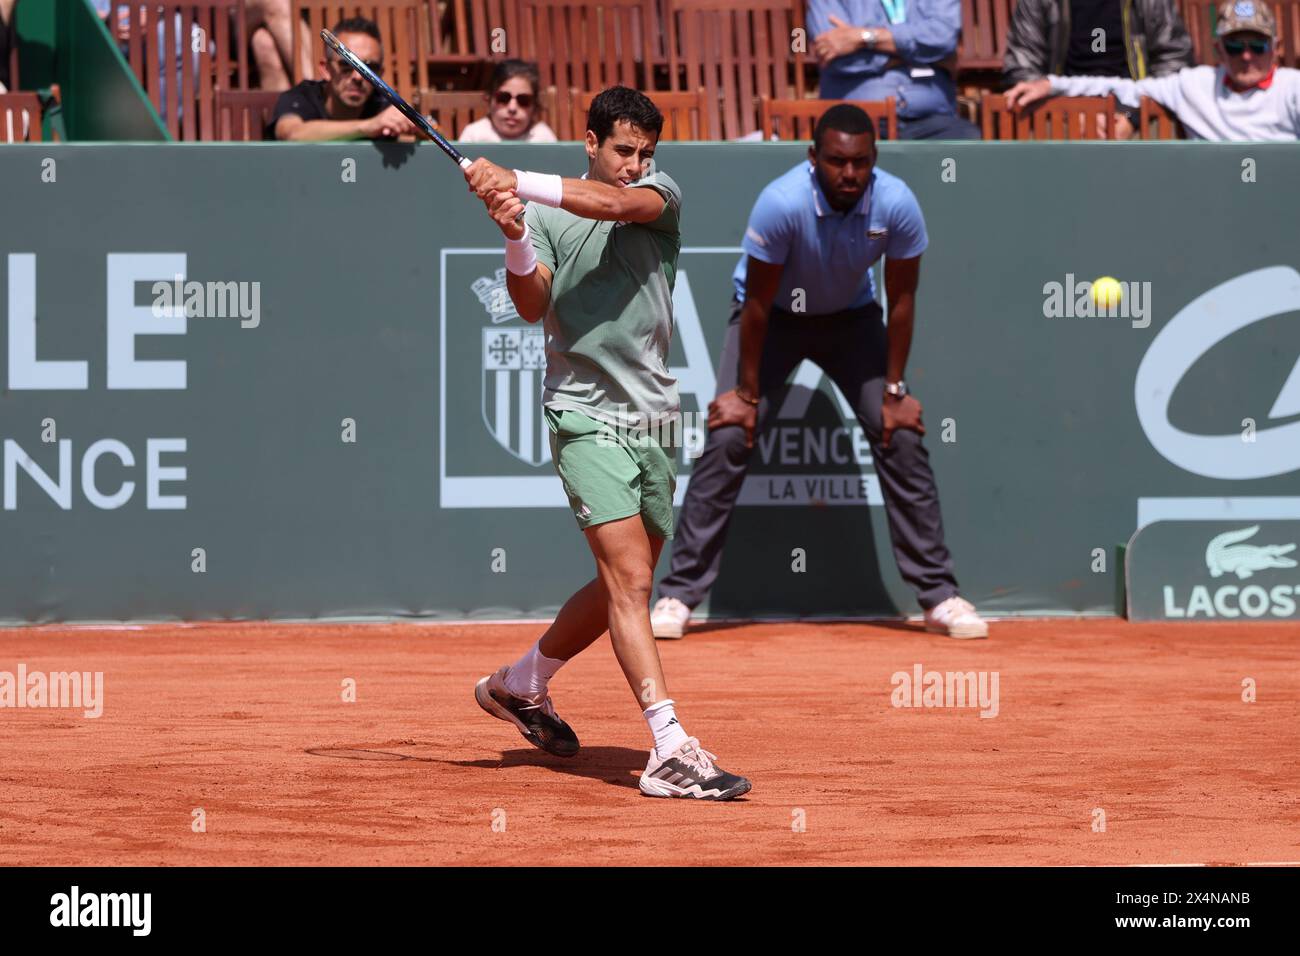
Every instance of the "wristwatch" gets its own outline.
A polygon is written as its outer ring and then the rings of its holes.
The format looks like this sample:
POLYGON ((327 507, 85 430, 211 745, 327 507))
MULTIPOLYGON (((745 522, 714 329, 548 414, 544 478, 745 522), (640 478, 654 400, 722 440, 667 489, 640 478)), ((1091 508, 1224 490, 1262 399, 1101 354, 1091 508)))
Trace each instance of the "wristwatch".
POLYGON ((874 50, 877 41, 876 32, 872 29, 868 28, 861 31, 860 38, 868 50, 874 50))
POLYGON ((900 398, 906 396, 909 392, 905 381, 900 379, 898 382, 886 383, 884 390, 885 394, 893 397, 900 398))

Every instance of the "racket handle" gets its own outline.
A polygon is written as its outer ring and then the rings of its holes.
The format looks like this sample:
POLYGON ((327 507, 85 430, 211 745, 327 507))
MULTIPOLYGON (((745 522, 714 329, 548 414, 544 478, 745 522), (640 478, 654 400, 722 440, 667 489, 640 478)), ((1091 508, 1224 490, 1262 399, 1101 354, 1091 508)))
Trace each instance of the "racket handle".
MULTIPOLYGON (((462 156, 455 162, 460 164, 460 169, 468 169, 471 164, 467 158, 467 157, 462 156)), ((514 218, 516 222, 524 222, 524 213, 522 212, 514 218)))

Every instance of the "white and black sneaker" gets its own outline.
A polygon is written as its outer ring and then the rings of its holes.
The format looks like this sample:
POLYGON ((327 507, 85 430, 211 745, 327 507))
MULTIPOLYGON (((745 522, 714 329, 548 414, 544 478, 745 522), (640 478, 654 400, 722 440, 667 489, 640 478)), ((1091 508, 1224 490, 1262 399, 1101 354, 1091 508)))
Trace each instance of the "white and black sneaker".
POLYGON ((698 739, 691 737, 666 759, 660 759, 656 751, 652 749, 646 769, 640 777, 639 788, 644 795, 655 797, 673 797, 723 801, 733 799, 750 791, 752 786, 748 779, 725 771, 715 765, 716 756, 700 748, 698 739))
POLYGON ((475 688, 475 698, 482 709, 494 717, 514 724, 527 741, 540 749, 557 756, 568 757, 575 755, 579 749, 579 742, 575 733, 556 713, 548 694, 534 700, 513 695, 506 687, 505 676, 509 669, 508 665, 502 667, 495 673, 478 681, 475 688))

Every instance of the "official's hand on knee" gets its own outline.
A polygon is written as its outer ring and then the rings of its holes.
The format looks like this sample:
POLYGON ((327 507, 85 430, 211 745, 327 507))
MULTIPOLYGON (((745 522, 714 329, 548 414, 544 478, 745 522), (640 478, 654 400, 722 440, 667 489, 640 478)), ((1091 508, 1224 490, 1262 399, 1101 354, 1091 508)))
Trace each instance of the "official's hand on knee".
POLYGON ((709 405, 707 423, 710 430, 732 425, 744 427, 747 448, 752 448, 757 416, 757 406, 740 398, 733 389, 716 397, 709 405))
POLYGON ((885 394, 882 405, 882 446, 888 448, 894 431, 901 429, 913 430, 922 435, 926 434, 922 421, 922 405, 916 398, 910 395, 898 397, 885 394))

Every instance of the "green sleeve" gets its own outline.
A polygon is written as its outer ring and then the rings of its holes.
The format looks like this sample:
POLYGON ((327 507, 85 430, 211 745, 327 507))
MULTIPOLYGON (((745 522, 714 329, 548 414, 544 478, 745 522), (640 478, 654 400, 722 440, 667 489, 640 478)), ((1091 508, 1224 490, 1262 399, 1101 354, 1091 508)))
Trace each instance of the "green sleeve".
POLYGON ((680 233, 680 217, 682 198, 680 187, 665 173, 654 170, 636 182, 630 188, 653 188, 663 197, 665 204, 662 212, 658 219, 641 225, 656 231, 670 233, 675 235, 680 233))
POLYGON ((556 257, 544 207, 537 203, 528 203, 525 212, 525 221, 529 229, 533 245, 538 261, 547 267, 553 275, 556 270, 556 257))

